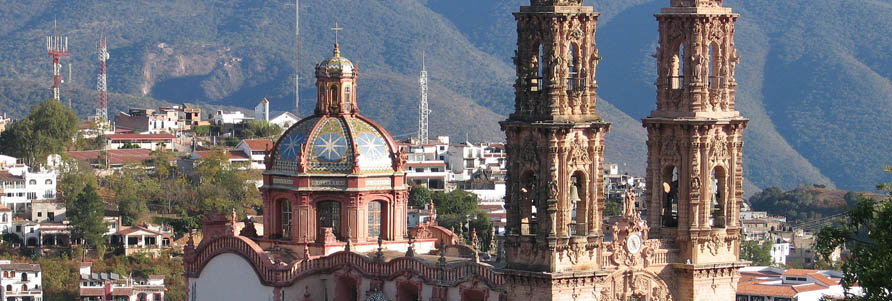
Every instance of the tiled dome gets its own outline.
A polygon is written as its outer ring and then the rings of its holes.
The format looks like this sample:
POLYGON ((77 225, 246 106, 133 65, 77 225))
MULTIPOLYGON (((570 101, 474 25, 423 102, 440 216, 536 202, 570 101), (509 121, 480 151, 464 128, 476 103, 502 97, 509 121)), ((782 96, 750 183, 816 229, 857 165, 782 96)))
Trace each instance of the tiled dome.
POLYGON ((277 143, 271 157, 272 163, 271 170, 296 173, 303 160, 306 160, 306 173, 351 173, 357 163, 362 173, 377 172, 393 172, 393 159, 398 149, 390 136, 383 128, 359 115, 342 115, 338 116, 312 116, 302 120, 287 130, 277 143))

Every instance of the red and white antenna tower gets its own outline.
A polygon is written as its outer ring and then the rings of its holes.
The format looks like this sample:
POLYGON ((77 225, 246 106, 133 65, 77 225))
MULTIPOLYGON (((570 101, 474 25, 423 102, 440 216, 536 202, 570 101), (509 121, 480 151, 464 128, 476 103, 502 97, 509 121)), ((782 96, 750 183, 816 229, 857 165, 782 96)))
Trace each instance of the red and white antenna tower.
POLYGON ((54 20, 53 35, 46 38, 46 44, 48 55, 53 58, 53 77, 54 81, 53 86, 53 95, 54 99, 60 100, 60 86, 62 81, 61 72, 62 67, 61 62, 62 57, 68 56, 68 38, 64 37, 58 36, 56 30, 56 24, 54 20))
POLYGON ((109 54, 107 50, 106 39, 104 34, 104 30, 102 30, 98 48, 98 55, 99 63, 97 79, 98 105, 96 109, 96 118, 104 121, 108 121, 107 83, 106 62, 109 57, 109 54))

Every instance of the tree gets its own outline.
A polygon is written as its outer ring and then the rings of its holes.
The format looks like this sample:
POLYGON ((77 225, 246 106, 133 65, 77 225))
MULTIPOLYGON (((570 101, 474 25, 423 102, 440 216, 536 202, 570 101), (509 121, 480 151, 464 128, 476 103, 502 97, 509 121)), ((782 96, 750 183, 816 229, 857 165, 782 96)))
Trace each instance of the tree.
POLYGON ((772 246, 770 242, 745 241, 741 244, 740 255, 741 259, 751 261, 753 265, 764 266, 772 265, 772 260, 770 252, 772 246))
POLYGON ((214 208, 225 210, 235 209, 240 212, 245 212, 245 209, 261 205, 261 200, 259 191, 253 182, 250 172, 238 169, 230 163, 226 154, 222 150, 217 150, 197 162, 198 166, 195 170, 194 186, 197 194, 196 198, 200 201, 200 208, 191 208, 195 211, 202 212, 214 208))
MULTIPOLYGON (((815 250, 822 260, 826 260, 839 248, 847 249, 849 253, 842 265, 843 278, 841 283, 848 293, 848 288, 857 283, 863 289, 864 295, 859 299, 868 300, 892 300, 892 277, 889 277, 889 272, 892 268, 892 183, 878 185, 878 190, 887 195, 886 199, 876 200, 860 196, 858 202, 848 213, 849 218, 843 222, 826 227, 818 232, 815 245, 815 250)), ((886 166, 885 171, 892 173, 892 166, 886 166)), ((846 296, 857 300, 854 296, 846 296)))
POLYGON ((415 185, 411 187, 409 194, 409 205, 416 208, 424 208, 430 202, 431 198, 431 191, 427 187, 419 185, 415 185))
POLYGON ((50 99, 32 107, 28 116, 24 119, 13 123, 8 130, 0 134, 0 152, 21 158, 31 167, 44 161, 47 155, 62 152, 71 143, 78 129, 78 120, 76 114, 70 109, 61 104, 58 100, 50 99))
POLYGON ((149 213, 148 202, 157 200, 160 193, 160 187, 155 178, 149 176, 144 168, 136 167, 129 167, 121 170, 116 175, 108 179, 109 184, 108 187, 113 191, 123 223, 128 225, 132 225, 143 220, 145 216, 149 213))
POLYGON ((72 236, 75 240, 83 240, 85 246, 94 248, 103 243, 103 235, 107 230, 107 226, 103 223, 104 209, 104 205, 99 196, 94 185, 91 183, 85 186, 83 190, 75 197, 66 202, 67 209, 67 214, 73 227, 72 236))
POLYGON ((623 210, 623 206, 621 203, 613 201, 606 201, 605 208, 605 210, 603 214, 605 217, 608 216, 617 216, 622 215, 623 210))
POLYGON ((250 139, 255 138, 270 138, 278 136, 282 133, 283 129, 276 124, 273 124, 266 121, 260 120, 253 120, 245 122, 244 126, 245 127, 238 131, 237 135, 242 138, 250 139))

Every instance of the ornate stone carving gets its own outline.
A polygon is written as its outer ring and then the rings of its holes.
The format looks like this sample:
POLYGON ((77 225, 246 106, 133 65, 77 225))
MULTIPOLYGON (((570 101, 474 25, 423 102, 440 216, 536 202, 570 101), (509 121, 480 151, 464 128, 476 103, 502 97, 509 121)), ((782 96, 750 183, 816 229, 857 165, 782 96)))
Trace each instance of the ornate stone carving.
POLYGON ((571 146, 571 151, 569 163, 571 165, 583 165, 591 163, 587 148, 581 143, 577 142, 573 142, 571 146))

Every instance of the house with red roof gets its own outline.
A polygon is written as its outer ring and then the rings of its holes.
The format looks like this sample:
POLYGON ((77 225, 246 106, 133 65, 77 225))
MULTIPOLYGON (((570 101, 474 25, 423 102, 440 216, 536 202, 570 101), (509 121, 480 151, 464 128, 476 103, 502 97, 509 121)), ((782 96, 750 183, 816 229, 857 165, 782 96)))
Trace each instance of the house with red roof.
MULTIPOLYGON (((756 266, 739 269, 741 276, 738 281, 736 301, 818 301, 828 299, 844 299, 846 291, 840 283, 842 272, 827 270, 795 269, 786 270, 778 267, 756 266)), ((863 292, 860 287, 852 287, 847 292, 853 295, 859 295, 863 292)))

